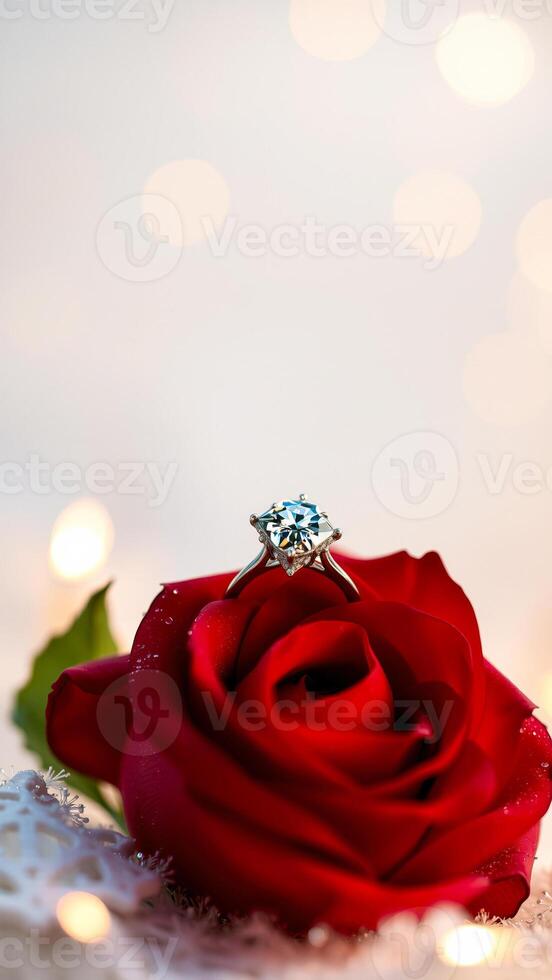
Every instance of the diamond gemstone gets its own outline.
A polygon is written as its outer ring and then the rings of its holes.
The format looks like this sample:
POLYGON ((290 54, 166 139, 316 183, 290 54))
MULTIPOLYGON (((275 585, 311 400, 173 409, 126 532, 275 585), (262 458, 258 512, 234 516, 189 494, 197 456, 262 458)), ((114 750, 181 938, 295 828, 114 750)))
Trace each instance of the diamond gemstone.
POLYGON ((257 519, 256 526, 261 531, 272 551, 288 573, 292 574, 299 568, 308 563, 326 547, 332 537, 334 529, 327 517, 316 504, 301 500, 285 500, 276 504, 257 519))

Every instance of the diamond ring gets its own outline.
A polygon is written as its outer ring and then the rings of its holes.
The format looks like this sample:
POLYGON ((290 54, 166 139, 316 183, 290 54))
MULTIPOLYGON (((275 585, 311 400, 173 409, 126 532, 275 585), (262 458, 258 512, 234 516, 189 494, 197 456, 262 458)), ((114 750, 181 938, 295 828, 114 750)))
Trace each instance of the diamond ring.
POLYGON ((280 501, 259 516, 252 514, 249 521, 257 531, 262 545, 260 553, 234 577, 226 592, 227 597, 236 597, 246 585, 268 568, 280 565, 290 577, 301 568, 308 567, 321 571, 340 586, 348 599, 352 601, 359 598, 358 589, 350 577, 336 561, 330 552, 330 545, 341 537, 341 531, 332 526, 325 511, 321 511, 317 505, 308 501, 305 494, 300 494, 298 499, 280 501))

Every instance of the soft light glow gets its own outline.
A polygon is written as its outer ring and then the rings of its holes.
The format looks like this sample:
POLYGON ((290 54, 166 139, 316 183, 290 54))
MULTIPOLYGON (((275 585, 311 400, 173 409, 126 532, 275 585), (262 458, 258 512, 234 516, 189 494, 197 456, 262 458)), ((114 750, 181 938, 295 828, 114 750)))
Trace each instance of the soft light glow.
MULTIPOLYGON (((374 16, 372 4, 363 0, 291 0, 289 12, 290 29, 296 41, 308 54, 324 60, 335 61, 343 61, 352 60, 362 55, 374 44, 381 32, 374 16)), ((378 0, 378 8, 380 24, 383 19, 384 0, 378 0)))
POLYGON ((484 926, 472 924, 463 924, 447 932, 441 942, 439 950, 440 957, 446 964, 465 967, 474 966, 490 959, 496 951, 498 943, 496 934, 492 929, 484 926))
POLYGON ((485 13, 473 13, 460 17, 452 29, 440 39, 436 47, 436 58, 438 66, 445 80, 456 93, 470 102, 483 105, 494 105, 506 102, 518 93, 530 79, 534 70, 534 52, 528 37, 518 25, 504 18, 492 17, 485 13))
POLYGON ((517 237, 517 254, 522 272, 535 286, 541 289, 552 291, 552 199, 546 199, 541 201, 530 210, 521 223, 517 237))
POLYGON ((540 700, 543 709, 552 720, 552 672, 544 675, 542 686, 542 693, 540 700))
POLYGON ((56 913, 59 924, 67 935, 78 942, 87 943, 98 941, 103 938, 109 933, 111 922, 111 917, 108 909, 101 899, 91 893, 75 891, 65 894, 57 903, 56 913))
POLYGON ((112 547, 114 534, 111 519, 105 507, 93 499, 84 499, 69 505, 58 517, 53 527, 50 544, 50 565, 59 577, 69 580, 77 580, 83 578, 100 567, 105 561, 112 547))
MULTIPOLYGON (((207 161, 194 159, 186 159, 168 163, 156 170, 148 179, 143 190, 144 195, 157 195, 167 199, 175 205, 180 220, 171 221, 164 215, 164 223, 159 222, 168 238, 170 244, 178 246, 187 246, 205 239, 211 228, 215 233, 228 214, 230 195, 228 187, 224 179, 214 166, 207 161)), ((150 202, 144 209, 152 211, 150 202)))
POLYGON ((513 278, 508 293, 508 309, 512 328, 521 332, 527 336, 533 335, 539 342, 546 353, 552 355, 552 292, 535 287, 525 276, 518 272, 513 278))
POLYGON ((475 413, 485 421, 501 425, 521 424, 533 419, 542 411, 552 393, 550 388, 549 367, 538 344, 514 331, 506 331, 484 337, 467 355, 464 372, 464 393, 467 401, 475 413))
POLYGON ((480 199, 469 183, 459 176, 448 172, 427 170, 418 172, 404 181, 396 192, 394 200, 394 220, 396 224, 420 229, 412 243, 423 256, 447 259, 462 254, 471 246, 479 231, 482 211, 480 199))

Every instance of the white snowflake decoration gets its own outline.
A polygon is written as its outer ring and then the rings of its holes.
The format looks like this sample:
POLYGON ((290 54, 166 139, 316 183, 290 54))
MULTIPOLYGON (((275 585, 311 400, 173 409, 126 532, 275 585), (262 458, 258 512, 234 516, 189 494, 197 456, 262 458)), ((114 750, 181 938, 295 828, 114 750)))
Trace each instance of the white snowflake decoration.
POLYGON ((126 916, 136 913, 145 899, 155 897, 161 889, 161 878, 157 872, 132 860, 134 845, 132 840, 112 830, 100 828, 89 829, 82 815, 83 809, 51 773, 45 776, 31 770, 18 773, 0 786, 0 922, 3 927, 7 921, 22 926, 46 928, 53 922, 57 902, 61 896, 69 891, 85 891, 99 897, 111 911, 126 916))

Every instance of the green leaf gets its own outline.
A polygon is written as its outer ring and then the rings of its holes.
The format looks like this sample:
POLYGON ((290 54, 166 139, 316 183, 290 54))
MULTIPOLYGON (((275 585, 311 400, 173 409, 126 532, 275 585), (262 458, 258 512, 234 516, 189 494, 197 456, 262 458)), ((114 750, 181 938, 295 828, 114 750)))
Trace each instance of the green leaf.
MULTIPOLYGON (((109 584, 92 595, 84 608, 64 634, 53 637, 34 659, 29 680, 16 694, 12 715, 13 722, 22 730, 26 747, 38 757, 41 767, 46 769, 51 766, 58 770, 64 767, 50 750, 46 738, 45 712, 47 700, 52 684, 65 669, 84 662, 114 654, 118 648, 110 629, 106 601, 109 584)), ((79 773, 72 773, 64 782, 100 805, 122 826, 122 815, 108 802, 96 781, 79 773)))

